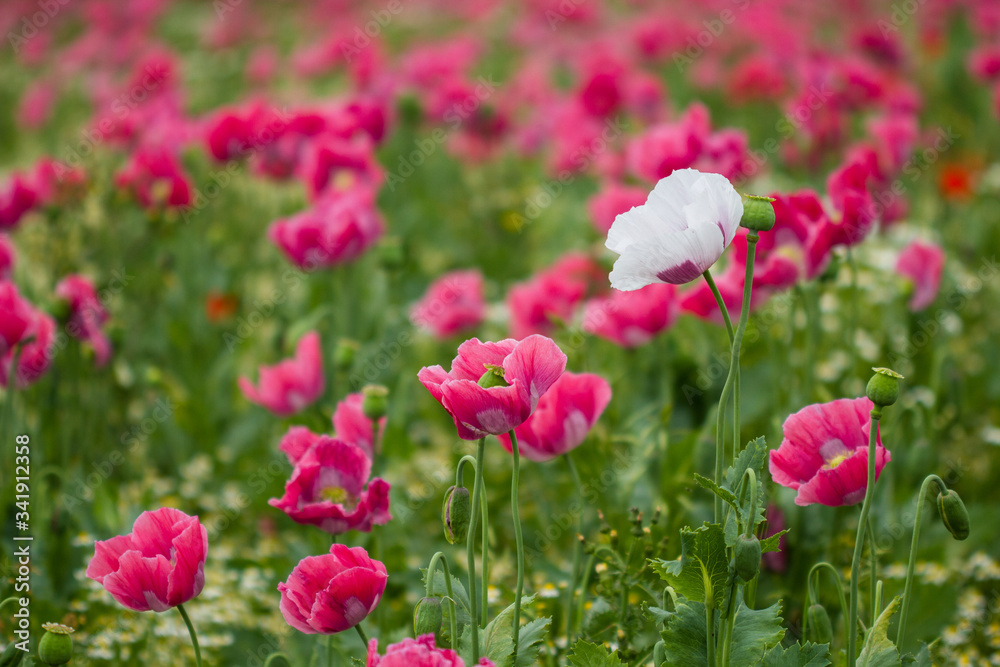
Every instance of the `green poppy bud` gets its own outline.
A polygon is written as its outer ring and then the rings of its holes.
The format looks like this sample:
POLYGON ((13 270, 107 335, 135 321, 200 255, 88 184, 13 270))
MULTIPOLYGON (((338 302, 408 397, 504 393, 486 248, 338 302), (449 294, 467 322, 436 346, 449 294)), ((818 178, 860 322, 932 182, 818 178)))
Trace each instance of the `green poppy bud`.
POLYGON ((903 376, 888 368, 873 368, 874 374, 868 383, 866 390, 866 395, 876 406, 883 407, 889 406, 895 403, 898 397, 899 391, 899 381, 903 376))
POLYGON ((11 641, 0 656, 0 667, 17 667, 21 662, 26 652, 18 648, 15 642, 11 641))
POLYGON ((451 486, 446 492, 442 512, 442 519, 446 539, 451 544, 457 544, 465 541, 468 533, 472 510, 469 490, 465 487, 451 486))
POLYGON ((832 625, 827 611, 823 605, 819 604, 813 604, 807 610, 807 616, 808 626, 807 639, 812 642, 818 644, 831 644, 833 635, 832 625))
POLYGON ((425 597, 420 599, 414 609, 414 632, 417 637, 426 634, 432 634, 438 637, 442 628, 443 614, 441 599, 437 597, 425 597))
POLYGON ((387 237, 382 240, 378 247, 378 256, 381 264, 384 268, 391 269, 398 269, 404 265, 406 258, 406 253, 402 240, 398 237, 387 237))
POLYGON ((380 385, 366 385, 362 390, 363 399, 362 402, 362 412, 368 419, 377 420, 385 416, 387 412, 387 403, 388 389, 380 385))
POLYGON ((755 536, 739 535, 734 546, 735 571, 738 577, 744 582, 750 582, 759 572, 762 553, 760 540, 755 536))
POLYGON ((654 665, 658 667, 666 661, 665 646, 664 642, 661 640, 654 645, 653 655, 654 661, 654 665))
POLYGON ((769 231, 775 225, 775 214, 772 203, 775 198, 755 195, 743 195, 743 215, 740 222, 742 227, 755 231, 769 231))
POLYGON ((502 387, 509 386, 504 377, 504 367, 486 364, 487 371, 478 379, 478 383, 482 388, 502 387))
POLYGON ((38 644, 38 656, 41 662, 47 665, 61 665, 69 662, 73 655, 73 644, 71 636, 75 629, 65 625, 54 623, 46 623, 41 626, 46 631, 38 644))
POLYGON ((342 339, 338 341, 333 354, 333 360, 337 368, 341 370, 349 369, 353 364, 360 346, 358 342, 348 339, 342 339))
POLYGON ((965 540, 970 534, 970 518, 967 510, 959 495, 953 490, 949 490, 937 496, 937 508, 942 521, 955 540, 965 540))

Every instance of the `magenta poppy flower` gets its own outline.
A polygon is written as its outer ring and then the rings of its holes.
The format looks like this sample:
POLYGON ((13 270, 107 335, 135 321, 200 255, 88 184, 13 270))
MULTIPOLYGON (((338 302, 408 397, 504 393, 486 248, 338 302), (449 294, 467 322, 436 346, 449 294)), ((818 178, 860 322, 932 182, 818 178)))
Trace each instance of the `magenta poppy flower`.
POLYGON ((298 342, 294 358, 282 361, 273 366, 264 366, 260 368, 257 388, 245 377, 240 377, 238 383, 241 390, 248 400, 263 406, 275 414, 283 417, 295 414, 314 402, 322 395, 325 387, 319 336, 317 332, 311 331, 303 336, 298 342))
MULTIPOLYGON (((56 333, 56 323, 49 315, 31 307, 28 316, 28 324, 24 331, 21 339, 23 343, 20 350, 16 372, 16 387, 21 388, 26 387, 39 379, 48 369, 55 353, 56 333)), ((16 350, 10 348, 0 358, 0 386, 7 386, 16 350)), ((0 346, 4 340, 0 338, 0 346)))
POLYGON ((163 206, 179 207, 188 205, 191 201, 191 189, 188 178, 177 155, 166 148, 158 147, 143 147, 133 152, 125 168, 120 171, 116 177, 116 182, 120 187, 130 190, 144 207, 163 206))
MULTIPOLYGON (((426 634, 413 639, 407 638, 395 644, 389 645, 384 656, 378 654, 378 640, 373 638, 369 641, 366 667, 465 667, 465 663, 454 650, 436 648, 434 634, 426 634)), ((483 656, 478 664, 482 667, 494 667, 495 663, 483 656)))
POLYGON ((341 534, 351 530, 370 532, 373 525, 383 525, 392 519, 389 509, 389 484, 380 478, 369 481, 372 463, 367 453, 360 447, 342 440, 323 435, 316 436, 301 428, 292 428, 282 441, 281 447, 295 467, 282 497, 269 499, 269 504, 281 510, 298 523, 315 526, 332 535, 341 534))
POLYGON ((897 273, 911 280, 913 284, 913 291, 909 304, 910 310, 915 311, 923 310, 932 304, 936 298, 939 291, 945 257, 944 252, 938 245, 914 241, 902 250, 898 258, 896 266, 897 273))
MULTIPOLYGON (((826 403, 810 405, 789 416, 783 425, 784 438, 779 448, 770 452, 769 469, 774 482, 798 491, 795 503, 802 506, 817 503, 828 506, 852 505, 862 502, 867 487, 868 443, 870 428, 870 414, 873 404, 867 397, 854 399, 839 399, 826 403)), ((891 457, 890 452, 881 445, 880 436, 876 434, 876 480, 891 457)))
POLYGON ((642 188, 612 182, 603 186, 601 190, 588 201, 588 209, 593 226, 602 236, 607 234, 617 216, 645 203, 648 193, 642 188))
POLYGON ((483 276, 478 270, 463 270, 445 274, 431 284, 422 298, 413 307, 410 312, 411 322, 416 326, 429 330, 434 336, 443 339, 476 327, 483 321, 486 313, 486 304, 483 297, 483 276))
POLYGON ((559 323, 566 323, 571 320, 578 305, 604 281, 604 270, 587 256, 580 253, 568 253, 548 268, 540 272, 527 281, 513 286, 509 291, 506 301, 510 315, 512 338, 520 339, 533 334, 549 335, 559 323))
POLYGON ((453 417, 459 435, 462 439, 473 440, 489 435, 505 433, 523 423, 535 408, 540 398, 565 370, 566 356, 551 339, 538 335, 532 335, 519 342, 512 339, 482 343, 476 337, 460 344, 450 372, 446 372, 441 366, 424 367, 418 374, 419 380, 453 417), (481 387, 477 382, 489 369, 502 374, 507 386, 481 387))
MULTIPOLYGON (((532 461, 541 462, 551 460, 576 448, 581 444, 608 404, 612 394, 610 385, 605 379, 597 375, 586 373, 579 374, 564 372, 540 399, 537 407, 528 419, 514 429, 518 440, 520 453, 532 461)), ((512 451, 512 445, 509 435, 505 433, 497 436, 508 451, 512 451)))
POLYGON ((16 252, 14 247, 9 238, 6 234, 0 234, 0 281, 5 281, 11 278, 16 260, 16 252))
POLYGON ((7 183, 0 187, 0 229, 11 228, 15 227, 24 215, 34 208, 39 203, 38 194, 28 179, 21 174, 15 174, 7 183))
POLYGON ((55 295, 69 304, 71 315, 67 329, 71 335, 85 341, 89 342, 95 353, 97 366, 104 366, 111 354, 110 343, 102 328, 108 318, 108 314, 89 279, 83 276, 75 274, 64 278, 55 288, 55 295))
POLYGON ((23 338, 32 321, 33 315, 33 309, 30 303, 20 295, 16 285, 12 282, 5 280, 0 280, 0 354, 4 354, 23 338))
MULTIPOLYGON (((362 393, 353 393, 348 395, 337 405, 332 418, 333 427, 337 438, 358 446, 363 449, 370 458, 374 457, 374 446, 375 446, 372 420, 365 416, 362 409, 364 397, 362 393)), ((380 436, 385 427, 386 418, 384 417, 379 420, 378 430, 380 436)))
POLYGON ((307 144, 302 157, 301 175, 313 199, 319 199, 326 190, 343 191, 361 186, 377 188, 383 179, 382 170, 374 155, 373 142, 365 135, 359 135, 351 139, 347 139, 330 134, 324 134, 314 139, 307 144))
POLYGON ((278 588, 281 594, 280 611, 288 624, 304 633, 311 634, 335 634, 352 628, 366 618, 378 605, 384 592, 388 575, 384 564, 369 557, 364 548, 333 544, 328 554, 303 558, 292 571, 286 582, 279 583, 278 588))
POLYGON ((666 284, 652 284, 637 290, 625 292, 614 289, 608 296, 594 298, 588 301, 585 307, 582 326, 584 330, 628 348, 636 347, 646 343, 673 324, 679 311, 676 295, 677 286, 666 284))
POLYGON ((100 583, 122 605, 133 610, 162 612, 191 600, 199 595, 204 585, 204 568, 208 547, 207 531, 198 518, 172 508, 162 508, 157 510, 144 512, 135 520, 132 533, 95 543, 95 553, 86 570, 86 576, 100 583))

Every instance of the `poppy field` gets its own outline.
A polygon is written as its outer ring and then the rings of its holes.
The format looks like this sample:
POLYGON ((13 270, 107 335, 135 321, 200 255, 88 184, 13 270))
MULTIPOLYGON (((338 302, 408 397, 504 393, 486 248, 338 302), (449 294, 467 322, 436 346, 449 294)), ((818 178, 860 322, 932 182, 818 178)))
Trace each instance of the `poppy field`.
POLYGON ((600 0, 281 0, 4 0, 0 11, 0 351, 0 665, 328 667, 821 667, 1000 666, 1000 344, 1000 4, 989 0, 711 0, 701 3, 600 0))

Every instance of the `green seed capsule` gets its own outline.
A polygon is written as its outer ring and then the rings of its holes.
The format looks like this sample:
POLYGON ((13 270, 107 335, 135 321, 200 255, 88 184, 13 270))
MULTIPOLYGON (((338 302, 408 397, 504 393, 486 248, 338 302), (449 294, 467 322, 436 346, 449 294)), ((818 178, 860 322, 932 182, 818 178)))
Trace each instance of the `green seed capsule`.
POLYGON ((471 500, 469 490, 465 487, 452 486, 446 491, 442 511, 442 520, 446 539, 451 544, 457 544, 465 541, 471 519, 471 500))
POLYGON ((505 379, 503 366, 486 365, 487 369, 478 381, 479 386, 484 388, 503 387, 509 386, 505 379))
POLYGON ((754 578, 759 571, 762 553, 760 541, 756 536, 750 536, 740 535, 737 539, 734 549, 735 570, 738 577, 744 582, 748 582, 754 578))
POLYGON ((970 534, 970 518, 967 510, 959 495, 954 490, 950 490, 937 496, 937 508, 943 523, 956 540, 965 540, 970 534))
POLYGON ((69 662, 73 655, 73 643, 71 635, 75 630, 67 626, 55 623, 46 623, 41 626, 46 630, 38 645, 38 656, 41 662, 47 665, 62 665, 69 662))
POLYGON ((903 379, 903 376, 887 368, 873 368, 874 374, 868 383, 866 390, 867 397, 877 406, 882 407, 889 406, 895 403, 898 397, 899 391, 899 380, 903 379))
POLYGON ((385 416, 387 412, 387 403, 388 389, 380 385, 368 385, 362 388, 362 412, 368 419, 377 420, 385 416))
POLYGON ((769 197, 753 195, 743 195, 743 214, 740 225, 745 228, 755 231, 769 231, 775 225, 775 213, 772 203, 774 199, 769 197))
POLYGON ((830 644, 833 636, 832 624, 826 609, 820 604, 812 604, 807 611, 808 626, 807 639, 812 642, 818 644, 830 644))
POLYGON ((414 609, 414 632, 417 637, 427 634, 433 634, 438 637, 442 628, 443 614, 441 599, 436 597, 423 597, 417 604, 414 609))

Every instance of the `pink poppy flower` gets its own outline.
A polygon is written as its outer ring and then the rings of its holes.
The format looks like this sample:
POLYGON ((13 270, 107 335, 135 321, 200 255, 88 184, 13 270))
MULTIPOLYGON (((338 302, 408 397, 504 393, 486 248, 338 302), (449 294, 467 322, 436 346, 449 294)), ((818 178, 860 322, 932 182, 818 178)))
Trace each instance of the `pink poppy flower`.
POLYGON ((319 136, 307 144, 303 156, 300 171, 311 197, 315 200, 328 190, 341 192, 361 186, 377 188, 383 179, 382 170, 375 158, 372 142, 364 134, 351 140, 329 134, 319 136))
MULTIPOLYGON (((586 373, 578 374, 567 372, 562 374, 541 398, 536 409, 526 421, 514 429, 518 440, 520 453, 532 461, 541 462, 551 460, 576 448, 581 444, 608 404, 612 394, 610 385, 605 379, 597 375, 586 373)), ((512 451, 512 445, 509 435, 505 433, 497 436, 508 451, 512 451)))
MULTIPOLYGON (((465 667, 465 663, 456 652, 450 649, 438 649, 435 645, 435 639, 433 634, 426 634, 413 639, 407 638, 395 644, 389 645, 384 656, 378 654, 378 640, 374 638, 369 641, 366 667, 465 667)), ((495 667, 495 663, 483 656, 478 664, 482 667, 495 667)))
POLYGON ((11 228, 15 227, 23 216, 35 207, 38 203, 38 195, 34 188, 22 174, 15 174, 10 181, 0 188, 0 229, 11 228))
POLYGON ((486 306, 483 296, 483 276, 477 269, 451 272, 440 277, 431 284, 422 298, 413 307, 410 312, 410 319, 414 325, 428 330, 440 339, 445 339, 456 334, 476 327, 483 321, 486 311, 486 306))
POLYGON ((389 484, 378 477, 368 483, 371 470, 371 459, 360 446, 324 435, 316 436, 294 429, 283 440, 281 446, 295 466, 282 497, 269 499, 269 504, 281 510, 298 523, 315 526, 332 535, 341 534, 351 530, 370 532, 373 525, 383 525, 392 519, 389 510, 389 484), (302 452, 301 447, 306 444, 307 448, 302 452))
POLYGON ((590 292, 594 291, 604 280, 604 270, 587 256, 580 253, 569 253, 554 264, 527 281, 510 287, 506 301, 510 314, 512 338, 520 339, 533 334, 547 335, 553 332, 558 324, 570 321, 576 308, 590 292))
MULTIPOLYGON (((372 421, 363 414, 362 407, 364 398, 362 393, 353 393, 348 395, 337 405, 332 418, 333 427, 337 438, 358 446, 362 448, 370 458, 374 457, 374 446, 372 421)), ((379 437, 384 430, 386 422, 386 417, 382 417, 378 422, 379 437)))
MULTIPOLYGON (((827 506, 853 505, 862 502, 867 487, 868 443, 870 428, 870 414, 873 404, 867 397, 854 399, 839 399, 826 403, 810 405, 789 416, 783 425, 784 438, 779 448, 770 452, 769 469, 773 480, 780 485, 799 491, 794 502, 801 506, 817 503, 827 506)), ((890 452, 881 445, 880 437, 876 433, 876 480, 891 457, 890 452)))
MULTIPOLYGON (((26 387, 39 379, 48 369, 55 353, 56 333, 56 324, 52 317, 41 311, 29 306, 28 322, 20 341, 28 341, 21 346, 16 373, 16 387, 21 388, 26 387)), ((16 350, 10 348, 0 359, 0 386, 7 386, 16 350)), ((0 304, 0 313, 4 310, 0 304)), ((0 345, 4 342, 0 337, 0 345)))
POLYGON ((268 230, 268 237, 295 265, 307 270, 350 262, 359 257, 383 235, 384 225, 374 206, 374 195, 366 188, 360 187, 344 192, 331 192, 315 203, 313 207, 286 219, 275 221, 268 230))
POLYGON ((938 245, 915 241, 910 244, 900 253, 896 266, 897 273, 911 280, 913 284, 913 291, 909 304, 910 310, 915 311, 923 310, 932 304, 936 298, 939 291, 945 258, 944 252, 938 245))
POLYGON ((636 347, 646 343, 673 324, 679 312, 676 296, 677 286, 665 284, 652 284, 637 290, 626 292, 614 290, 608 295, 589 300, 585 307, 582 326, 584 330, 628 348, 636 347))
POLYGON ((73 336, 90 343, 95 353, 97 365, 102 366, 106 363, 111 353, 110 343, 102 328, 109 315, 100 301, 92 283, 84 276, 75 274, 66 277, 56 286, 55 295, 68 303, 71 311, 70 320, 67 330, 73 336))
POLYGON ((314 402, 322 395, 325 387, 319 336, 317 332, 311 331, 303 336, 298 342, 294 358, 285 360, 273 366, 262 366, 259 371, 260 376, 257 388, 245 377, 239 378, 239 387, 248 400, 263 406, 275 414, 283 417, 295 414, 314 402))
POLYGON ((459 435, 462 439, 473 440, 489 435, 505 433, 523 423, 535 408, 540 398, 565 370, 566 356, 551 339, 538 335, 532 335, 520 341, 508 339, 497 342, 480 342, 476 337, 459 345, 450 373, 440 366, 424 367, 418 374, 419 379, 433 396, 453 417, 459 435), (486 371, 502 374, 507 386, 482 387, 477 383, 486 371))
POLYGON ((670 175, 676 170, 692 167, 701 154, 705 141, 712 132, 707 108, 700 104, 694 104, 689 108, 681 119, 674 123, 664 123, 650 128, 640 135, 630 141, 627 147, 627 161, 632 172, 637 176, 647 181, 656 182, 670 175))
POLYGON ((207 531, 198 518, 172 508, 162 508, 157 510, 144 512, 135 520, 132 533, 95 543, 95 553, 86 570, 86 576, 103 585, 116 601, 132 610, 162 612, 187 602, 200 594, 204 585, 204 568, 208 547, 207 531))
POLYGON ((648 195, 647 191, 641 188, 613 182, 603 186, 601 190, 588 201, 588 208, 593 226, 601 234, 606 236, 617 216, 645 203, 648 195))
POLYGON ((0 281, 5 281, 11 278, 16 259, 16 252, 14 247, 9 238, 6 234, 0 234, 0 281))
POLYGON ((4 354, 23 338, 33 319, 33 309, 30 303, 21 296, 15 284, 7 280, 0 280, 0 354, 4 354))
POLYGON ((191 201, 191 190, 188 177, 176 155, 167 148, 157 147, 142 147, 133 152, 126 166, 116 176, 117 185, 132 192, 143 207, 166 206, 179 207, 188 205, 191 201))
POLYGON ((303 558, 294 568, 286 581, 277 585, 281 595, 280 611, 288 624, 304 633, 311 634, 335 634, 352 628, 366 618, 378 605, 384 592, 388 575, 384 564, 369 557, 364 548, 333 544, 328 554, 303 558))

